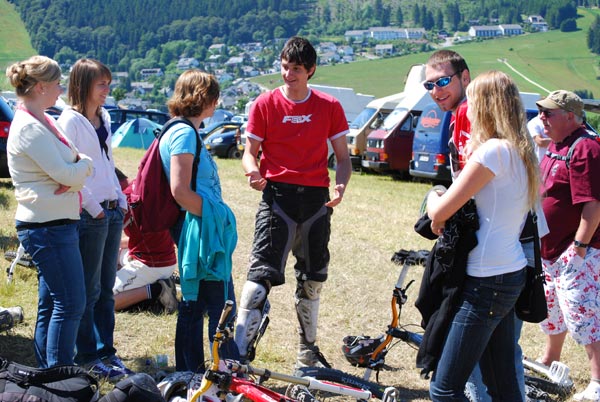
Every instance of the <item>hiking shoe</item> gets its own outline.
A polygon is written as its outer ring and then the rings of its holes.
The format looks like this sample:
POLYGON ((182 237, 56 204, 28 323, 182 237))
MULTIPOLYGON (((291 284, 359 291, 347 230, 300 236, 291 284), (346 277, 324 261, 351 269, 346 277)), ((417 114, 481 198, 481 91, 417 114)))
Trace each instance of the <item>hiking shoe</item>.
POLYGON ((122 361, 121 359, 116 356, 112 356, 112 357, 104 360, 105 365, 112 368, 113 369, 121 372, 125 376, 127 376, 135 374, 132 370, 128 369, 122 361))
POLYGON ((327 361, 323 355, 319 350, 318 346, 314 345, 308 346, 310 345, 301 344, 297 355, 297 359, 295 367, 297 369, 304 367, 323 367, 330 368, 331 366, 327 361))
POLYGON ((101 361, 97 361, 84 366, 84 368, 88 370, 89 374, 90 374, 99 380, 105 379, 111 382, 115 382, 119 380, 125 376, 123 372, 117 369, 112 366, 108 366, 101 361))
POLYGON ((178 304, 175 285, 173 280, 169 278, 170 279, 162 279, 158 281, 162 288, 159 298, 160 303, 164 306, 166 313, 171 314, 178 310, 177 309, 178 304))
POLYGON ((14 327, 14 325, 23 322, 23 309, 19 306, 16 307, 12 307, 6 308, 0 307, 0 331, 5 331, 9 330, 14 327))

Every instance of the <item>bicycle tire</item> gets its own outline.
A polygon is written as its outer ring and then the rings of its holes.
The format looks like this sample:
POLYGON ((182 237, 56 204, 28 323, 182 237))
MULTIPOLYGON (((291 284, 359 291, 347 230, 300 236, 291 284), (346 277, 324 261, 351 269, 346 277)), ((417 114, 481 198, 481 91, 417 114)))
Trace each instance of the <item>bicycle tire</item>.
POLYGON ((381 384, 365 380, 361 378, 336 369, 320 367, 303 367, 297 369, 297 375, 304 377, 312 377, 318 380, 341 384, 341 385, 359 388, 370 391, 375 399, 382 399, 386 386, 381 384))
POLYGON ((549 380, 525 374, 525 384, 529 385, 550 394, 556 395, 562 397, 566 397, 570 395, 573 390, 573 386, 568 386, 557 384, 549 380))

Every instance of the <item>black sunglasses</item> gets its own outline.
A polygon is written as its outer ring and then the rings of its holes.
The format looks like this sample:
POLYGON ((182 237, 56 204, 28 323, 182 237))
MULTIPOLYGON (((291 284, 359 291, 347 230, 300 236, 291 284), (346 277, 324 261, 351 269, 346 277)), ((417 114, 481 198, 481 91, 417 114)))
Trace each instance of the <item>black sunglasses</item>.
POLYGON ((455 72, 455 73, 449 76, 445 76, 438 79, 435 82, 429 81, 422 82, 425 89, 429 91, 433 90, 435 86, 442 88, 448 86, 454 76, 460 74, 460 72, 455 72))

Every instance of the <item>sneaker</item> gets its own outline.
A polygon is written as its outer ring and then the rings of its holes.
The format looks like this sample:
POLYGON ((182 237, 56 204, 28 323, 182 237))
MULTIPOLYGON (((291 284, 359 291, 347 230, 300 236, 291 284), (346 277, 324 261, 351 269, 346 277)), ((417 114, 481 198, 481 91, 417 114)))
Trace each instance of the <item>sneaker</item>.
POLYGON ((84 366, 88 371, 91 375, 100 380, 105 379, 111 382, 115 382, 119 380, 125 376, 123 372, 111 366, 111 367, 108 366, 101 361, 97 361, 84 366))
POLYGON ((169 279, 162 279, 158 281, 162 288, 162 290, 159 296, 159 301, 164 307, 167 313, 171 314, 178 310, 177 309, 178 304, 175 285, 173 280, 169 279))
POLYGON ((574 401, 600 401, 600 383, 593 381, 591 381, 587 388, 582 392, 575 394, 573 398, 574 401))
POLYGON ((304 367, 323 367, 330 368, 331 366, 327 361, 324 356, 319 350, 318 346, 314 345, 310 346, 309 345, 301 344, 297 355, 297 359, 295 367, 296 369, 304 367))
POLYGON ((124 376, 128 376, 136 373, 129 369, 128 369, 122 361, 121 359, 116 356, 112 356, 112 357, 104 360, 105 365, 123 373, 124 376))

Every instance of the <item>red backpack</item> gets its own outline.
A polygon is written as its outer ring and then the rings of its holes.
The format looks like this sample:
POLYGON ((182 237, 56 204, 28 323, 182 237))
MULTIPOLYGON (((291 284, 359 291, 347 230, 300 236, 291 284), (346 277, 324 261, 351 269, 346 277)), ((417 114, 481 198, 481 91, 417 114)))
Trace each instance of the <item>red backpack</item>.
MULTIPOLYGON (((169 229, 175 225, 182 210, 172 195, 168 179, 162 165, 159 149, 159 142, 165 132, 175 124, 184 123, 193 128, 196 133, 196 129, 190 121, 181 117, 170 119, 156 134, 157 138, 153 141, 140 162, 137 175, 131 184, 127 196, 128 205, 132 221, 131 223, 136 225, 142 233, 163 231, 169 229)), ((195 192, 197 170, 202 143, 201 139, 197 136, 196 151, 192 171, 191 188, 195 192)))

